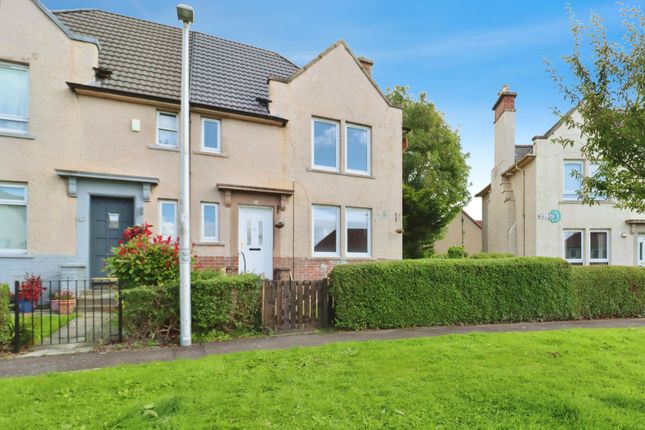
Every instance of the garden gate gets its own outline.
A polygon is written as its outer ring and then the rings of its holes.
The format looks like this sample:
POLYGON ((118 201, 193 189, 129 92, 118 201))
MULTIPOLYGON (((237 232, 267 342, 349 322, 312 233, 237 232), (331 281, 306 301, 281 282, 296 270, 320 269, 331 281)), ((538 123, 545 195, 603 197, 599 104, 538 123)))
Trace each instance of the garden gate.
POLYGON ((321 328, 331 327, 333 318, 333 300, 329 293, 329 287, 327 279, 309 281, 295 280, 266 280, 263 285, 262 296, 262 320, 264 328, 274 332, 297 331, 306 331, 321 328))

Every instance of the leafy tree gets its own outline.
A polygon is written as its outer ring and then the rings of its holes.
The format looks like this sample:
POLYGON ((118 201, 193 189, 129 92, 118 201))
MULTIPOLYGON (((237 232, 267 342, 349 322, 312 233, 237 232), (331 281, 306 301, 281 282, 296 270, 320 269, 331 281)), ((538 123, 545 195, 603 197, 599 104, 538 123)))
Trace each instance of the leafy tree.
POLYGON ((409 146, 403 157, 403 254, 405 258, 419 258, 431 254, 433 242, 439 238, 444 228, 470 199, 468 177, 470 169, 466 162, 469 155, 462 152, 459 135, 446 124, 442 115, 428 99, 423 91, 416 99, 409 93, 407 87, 397 86, 388 90, 388 97, 394 103, 403 107, 403 126, 410 130, 407 134, 409 146))
MULTIPOLYGON (((614 199, 619 207, 645 212, 645 18, 639 8, 621 8, 623 17, 624 35, 621 42, 611 41, 599 15, 593 14, 587 24, 577 21, 571 8, 568 9, 574 43, 573 52, 563 58, 573 76, 569 83, 547 62, 551 74, 565 98, 578 107, 566 113, 556 112, 569 128, 578 128, 586 139, 581 149, 584 156, 599 166, 594 174, 581 178, 583 186, 580 195, 584 203, 593 204, 597 202, 597 196, 605 196, 614 199)), ((555 140, 564 146, 572 146, 575 142, 567 137, 555 140)))

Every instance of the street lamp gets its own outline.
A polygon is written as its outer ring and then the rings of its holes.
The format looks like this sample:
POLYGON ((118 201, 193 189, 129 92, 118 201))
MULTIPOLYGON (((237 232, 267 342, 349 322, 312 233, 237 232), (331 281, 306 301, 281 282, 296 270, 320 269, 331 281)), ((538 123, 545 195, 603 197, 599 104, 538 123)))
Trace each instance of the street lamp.
POLYGON ((181 88, 181 110, 180 115, 181 119, 180 176, 180 253, 180 342, 180 346, 190 346, 192 342, 191 335, 191 250, 190 223, 190 159, 189 104, 190 93, 189 80, 189 38, 190 26, 194 18, 194 12, 191 6, 183 4, 177 4, 177 17, 183 22, 182 41, 182 65, 181 88))

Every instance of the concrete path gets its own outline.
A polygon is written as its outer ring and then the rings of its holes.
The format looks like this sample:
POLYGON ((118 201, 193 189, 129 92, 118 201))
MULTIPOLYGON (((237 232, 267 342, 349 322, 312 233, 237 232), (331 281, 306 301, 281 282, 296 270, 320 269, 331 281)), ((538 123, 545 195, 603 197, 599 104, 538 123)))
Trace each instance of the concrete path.
POLYGON ((337 342, 383 340, 428 337, 450 334, 510 332, 519 332, 542 331, 578 328, 612 328, 645 327, 645 319, 610 319, 606 320, 504 324, 472 326, 453 326, 384 330, 372 330, 352 332, 339 332, 281 335, 266 337, 235 340, 196 345, 186 348, 175 347, 157 348, 146 348, 120 351, 75 353, 62 355, 35 357, 15 357, 0 359, 0 377, 32 375, 56 371, 75 371, 109 367, 125 364, 144 363, 154 361, 167 361, 179 359, 193 359, 213 355, 244 351, 285 349, 295 347, 317 346, 337 342))

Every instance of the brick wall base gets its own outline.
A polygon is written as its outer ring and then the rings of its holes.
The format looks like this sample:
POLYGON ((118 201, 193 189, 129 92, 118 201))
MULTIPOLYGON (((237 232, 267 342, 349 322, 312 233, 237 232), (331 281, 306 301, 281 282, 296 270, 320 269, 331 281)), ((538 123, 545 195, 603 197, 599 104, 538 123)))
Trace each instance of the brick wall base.
MULTIPOLYGON (((294 259, 283 257, 273 257, 274 279, 289 279, 291 274, 293 279, 304 280, 315 280, 325 278, 335 265, 342 264, 357 264, 375 261, 367 259, 339 259, 309 258, 299 257, 294 259)), ((198 267, 219 270, 225 268, 227 274, 237 274, 239 269, 238 257, 207 257, 197 256, 198 267)))

